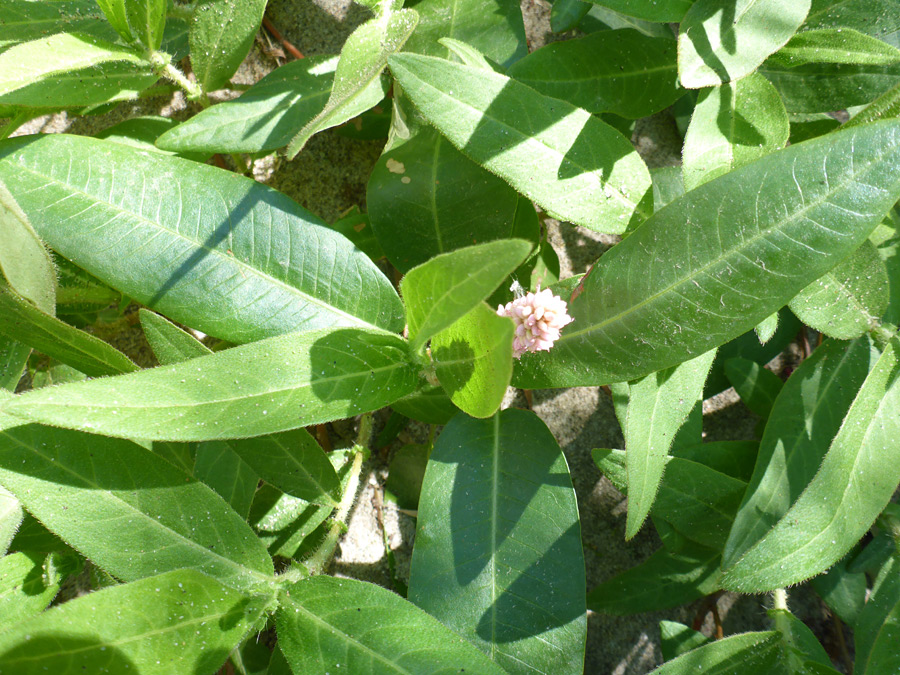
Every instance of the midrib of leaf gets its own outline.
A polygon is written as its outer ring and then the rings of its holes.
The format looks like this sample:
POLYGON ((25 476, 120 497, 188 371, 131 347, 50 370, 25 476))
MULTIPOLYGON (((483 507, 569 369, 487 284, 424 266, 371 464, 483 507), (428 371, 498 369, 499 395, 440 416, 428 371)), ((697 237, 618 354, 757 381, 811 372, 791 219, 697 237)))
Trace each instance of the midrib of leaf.
MULTIPOLYGON (((605 73, 599 76, 588 76, 580 77, 574 76, 569 78, 563 77, 535 77, 529 76, 522 82, 551 83, 555 84, 590 83, 600 80, 612 79, 635 78, 642 78, 649 74, 660 72, 673 71, 677 71, 677 65, 668 65, 642 69, 636 69, 619 73, 611 72, 605 73)), ((510 78, 519 81, 516 77, 512 76, 510 78)))
MULTIPOLYGON (((857 182, 871 170, 871 165, 876 163, 876 159, 864 171, 856 172, 835 187, 824 192, 822 196, 799 209, 788 218, 776 221, 766 228, 760 230, 753 236, 734 247, 730 248, 703 266, 674 281, 664 288, 636 304, 604 320, 579 330, 562 334, 557 344, 570 340, 586 333, 602 329, 609 324, 616 322, 681 286, 685 285, 711 268, 752 246, 772 233, 805 216, 807 212, 824 204, 848 183, 857 182)), ((822 228, 831 232, 835 231, 818 224, 822 228)), ((834 204, 838 208, 845 211, 848 209, 834 204)), ((850 154, 852 155, 854 149, 851 145, 850 154)))
MULTIPOLYGON (((439 253, 445 252, 442 237, 441 229, 439 223, 438 212, 436 200, 437 186, 437 172, 441 146, 444 141, 442 136, 438 135, 436 139, 435 149, 433 154, 432 177, 430 188, 430 199, 433 216, 433 221, 437 242, 437 246, 439 253)), ((456 1, 454 0, 454 9, 456 1)))
POLYGON ((405 669, 398 664, 388 659, 359 641, 354 637, 339 629, 333 624, 306 609, 299 603, 290 598, 288 603, 294 607, 296 613, 300 613, 311 620, 318 625, 324 627, 333 635, 338 634, 347 642, 353 645, 368 655, 375 660, 389 667, 394 671, 403 675, 418 675, 415 673, 405 669))
MULTIPOLYGON (((212 65, 215 59, 210 56, 215 54, 220 43, 222 37, 229 22, 223 19, 223 21, 214 23, 218 32, 213 42, 207 44, 209 50, 204 70, 202 74, 202 78, 198 76, 198 80, 203 84, 204 91, 209 80, 212 69, 212 65)), ((231 3, 224 3, 226 8, 230 10, 230 16, 233 20, 233 11, 234 5, 231 3)), ((216 7, 221 7, 223 3, 217 3, 216 7)), ((241 0, 240 1, 245 2, 248 0, 241 0)), ((212 7, 207 7, 207 9, 212 9, 212 7)))
POLYGON ((847 301, 870 323, 875 319, 861 303, 861 302, 851 290, 835 276, 832 271, 825 275, 834 285, 838 293, 844 296, 847 301))
MULTIPOLYGON (((650 484, 648 466, 650 463, 650 441, 653 437, 653 431, 655 427, 656 413, 660 400, 659 389, 657 389, 650 418, 649 427, 645 437, 648 441, 648 453, 643 457, 642 468, 642 477, 640 489, 641 497, 646 498, 649 491, 650 484)), ((666 465, 664 464, 659 479, 653 481, 654 487, 654 498, 659 489, 666 465)), ((642 525, 648 514, 645 513, 640 522, 636 524, 634 534, 637 534, 637 529, 642 525)), ((627 452, 626 454, 626 477, 627 473, 627 452)))
MULTIPOLYGON (((318 480, 300 463, 296 459, 288 450, 286 446, 282 443, 281 439, 274 435, 269 438, 288 456, 292 465, 298 467, 301 472, 317 487, 322 494, 330 496, 331 491, 320 484, 318 480)), ((336 507, 338 504, 332 499, 332 505, 336 507)))
MULTIPOLYGON (((305 301, 318 306, 354 322, 361 327, 370 328, 382 331, 383 329, 309 295, 298 288, 276 278, 234 257, 228 256, 217 249, 209 247, 177 231, 168 229, 161 224, 133 211, 130 211, 66 183, 21 164, 16 164, 17 169, 26 171, 50 183, 78 194, 104 209, 109 208, 119 215, 132 216, 161 231, 179 238, 219 259, 249 271, 250 273, 287 290, 305 301)), ((180 192, 180 184, 176 183, 179 187, 179 223, 183 199, 180 192)), ((116 217, 114 216, 100 227, 105 227, 116 217)), ((71 172, 71 160, 67 166, 71 172)), ((52 205, 43 204, 44 209, 52 205)))
MULTIPOLYGON (((173 529, 169 528, 114 494, 110 490, 102 488, 95 482, 84 475, 78 473, 66 466, 57 462, 52 458, 42 453, 35 447, 29 445, 6 433, 6 438, 12 441, 26 450, 32 452, 63 471, 82 481, 102 495, 125 506, 129 510, 138 515, 140 520, 144 520, 152 524, 154 528, 160 529, 188 543, 190 548, 200 551, 224 562, 229 566, 238 570, 238 576, 242 577, 249 574, 266 583, 270 582, 273 578, 258 571, 240 564, 189 539, 182 534, 173 529)), ((81 553, 87 557, 86 553, 81 553)))

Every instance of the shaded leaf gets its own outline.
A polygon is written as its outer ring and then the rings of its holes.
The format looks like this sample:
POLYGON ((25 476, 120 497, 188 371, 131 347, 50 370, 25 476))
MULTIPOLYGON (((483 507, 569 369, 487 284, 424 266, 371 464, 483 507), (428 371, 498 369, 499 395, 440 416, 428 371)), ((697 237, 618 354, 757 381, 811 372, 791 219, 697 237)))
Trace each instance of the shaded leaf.
POLYGON ((172 363, 176 363, 201 356, 212 354, 211 350, 195 338, 159 314, 141 308, 139 312, 140 320, 144 334, 160 364, 164 365, 172 363))
POLYGON ((194 5, 189 37, 192 69, 203 91, 208 92, 225 86, 247 55, 260 28, 267 0, 242 0, 238 2, 227 0, 200 0, 194 5))
POLYGON ((867 104, 900 82, 900 65, 889 66, 817 63, 788 68, 768 61, 760 69, 761 73, 776 87, 789 113, 801 113, 829 112, 867 104))
POLYGON ((260 477, 235 453, 230 444, 222 441, 201 442, 197 448, 195 463, 193 469, 193 476, 210 487, 226 501, 238 515, 247 520, 260 477))
POLYGON ((768 418, 774 403, 783 385, 782 380, 773 372, 765 368, 756 362, 740 358, 732 358, 725 362, 725 373, 744 403, 750 410, 764 419, 768 418))
POLYGON ((597 4, 627 15, 654 22, 680 22, 695 0, 590 0, 597 4))
POLYGON ((0 335, 0 388, 10 391, 14 391, 25 369, 28 358, 31 353, 31 348, 7 337, 0 335))
POLYGON ((898 660, 897 633, 900 622, 900 566, 900 556, 895 548, 894 554, 886 563, 878 575, 870 596, 860 613, 854 634, 854 643, 856 655, 855 667, 858 675, 875 675, 882 672, 890 672, 892 666, 896 667, 898 660))
POLYGON ((43 574, 44 555, 39 553, 25 553, 19 552, 0 558, 0 634, 15 627, 20 623, 43 611, 59 592, 59 583, 46 583, 43 574))
POLYGON ((660 647, 664 661, 669 661, 680 655, 709 642, 709 638, 681 623, 663 620, 659 623, 661 636, 660 647))
POLYGON ((739 634, 721 640, 717 640, 686 653, 652 671, 652 675, 684 675, 701 671, 706 675, 728 675, 739 672, 743 675, 770 675, 776 672, 783 672, 778 667, 781 660, 782 639, 779 632, 756 632, 739 634))
POLYGON ((441 387, 427 387, 411 395, 391 403, 391 407, 397 412, 414 419, 431 424, 446 424, 459 410, 453 403, 441 387))

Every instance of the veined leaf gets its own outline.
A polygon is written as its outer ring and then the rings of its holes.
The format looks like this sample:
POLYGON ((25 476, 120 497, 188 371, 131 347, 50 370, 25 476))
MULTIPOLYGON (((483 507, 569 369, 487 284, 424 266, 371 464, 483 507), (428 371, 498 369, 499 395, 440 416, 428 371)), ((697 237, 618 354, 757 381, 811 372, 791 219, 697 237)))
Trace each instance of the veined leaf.
POLYGON ((786 68, 768 60, 758 71, 776 87, 789 113, 807 113, 828 112, 867 104, 900 82, 900 64, 885 66, 848 64, 812 63, 802 66, 786 68))
POLYGON ((141 308, 139 312, 140 321, 144 334, 161 365, 176 363, 201 356, 212 354, 211 350, 202 343, 165 318, 151 311, 141 308))
POLYGON ((860 675, 876 675, 881 672, 890 672, 890 666, 896 666, 898 657, 897 640, 897 631, 900 624, 900 552, 895 550, 893 556, 889 558, 879 573, 869 598, 860 613, 854 632, 854 643, 856 654, 856 672, 860 675))
POLYGON ((639 205, 651 184, 648 170, 627 139, 615 130, 583 110, 557 99, 553 99, 501 74, 427 56, 401 54, 391 57, 391 70, 405 92, 426 118, 464 154, 504 180, 556 217, 603 232, 620 233, 625 231, 634 214, 647 215, 639 205), (520 111, 528 109, 530 114, 524 117, 520 111))
POLYGON ((127 438, 180 441, 227 439, 262 435, 348 417, 383 407, 415 390, 418 370, 407 358, 407 343, 398 336, 381 332, 345 329, 303 332, 276 337, 177 364, 149 369, 123 376, 81 382, 25 393, 2 405, 3 412, 50 424, 127 438))
POLYGON ((210 166, 83 137, 57 134, 13 139, 0 143, 0 175, 37 232, 54 250, 117 289, 169 317, 204 332, 234 342, 252 341, 286 332, 336 326, 372 326, 399 331, 403 326, 402 305, 389 281, 365 255, 287 197, 256 182, 210 166))
POLYGON ((0 555, 6 555, 9 547, 10 543, 16 534, 24 518, 24 512, 19 501, 14 495, 0 485, 0 555))
POLYGON ((125 17, 132 34, 139 43, 151 50, 158 50, 162 43, 165 28, 168 5, 167 0, 124 0, 125 17))
POLYGON ((251 597, 228 588, 211 578, 192 570, 177 570, 124 585, 113 586, 70 601, 0 635, 0 671, 20 674, 94 672, 139 672, 146 675, 169 675, 176 673, 212 674, 222 665, 228 653, 264 615, 271 600, 265 596, 251 597))
POLYGON ((56 298, 56 274, 49 254, 29 223, 27 218, 1 180, 0 182, 0 283, 4 279, 17 294, 28 300, 41 310, 49 314, 55 314, 56 298))
POLYGON ((729 675, 739 672, 743 675, 769 675, 783 672, 779 667, 782 656, 782 641, 781 634, 775 631, 765 632, 745 633, 714 641, 684 654, 652 671, 651 675, 686 675, 700 671, 707 675, 729 675))
POLYGON ((214 491, 133 442, 36 425, 25 425, 0 432, 0 482, 21 500, 25 508, 58 536, 110 574, 127 582, 172 570, 197 569, 234 588, 257 591, 266 586, 274 573, 271 560, 246 523, 214 491))
POLYGON ((765 368, 756 362, 738 357, 730 359, 725 362, 725 373, 744 403, 750 410, 765 420, 769 417, 774 403, 783 386, 782 380, 773 372, 765 368))
POLYGON ((115 29, 121 37, 128 41, 132 41, 134 37, 129 26, 126 9, 126 4, 127 0, 95 0, 102 10, 108 21, 115 29))
POLYGON ((900 481, 900 420, 895 413, 900 407, 900 371, 897 354, 898 342, 895 337, 888 345, 860 389, 826 455, 818 472, 790 509, 762 538, 724 570, 722 585, 726 588, 754 592, 773 589, 802 581, 826 569, 839 560, 868 529, 889 501, 900 481))
POLYGON ((900 195, 900 122, 883 122, 828 135, 776 152, 692 190, 666 206, 600 259, 582 283, 582 292, 568 304, 573 321, 549 353, 538 355, 524 354, 514 375, 513 385, 525 388, 593 385, 630 380, 675 365, 736 337, 753 327, 856 249, 900 195))
POLYGON ((900 50, 886 42, 849 28, 809 30, 798 33, 779 51, 772 58, 773 62, 789 67, 804 65, 810 63, 864 64, 875 65, 890 65, 900 61, 900 50))
POLYGON ((691 650, 708 643, 710 639, 698 631, 678 622, 664 620, 659 622, 660 634, 660 649, 664 661, 669 661, 691 650))
POLYGON ((290 585, 280 594, 281 605, 275 617, 279 644, 294 672, 306 675, 325 675, 340 667, 355 675, 375 675, 419 673, 449 674, 461 672, 494 675, 504 672, 474 647, 411 603, 385 589, 363 581, 318 576, 290 585))
POLYGON ((116 41, 117 34, 105 17, 96 0, 59 0, 52 2, 35 2, 31 0, 5 0, 0 6, 0 51, 20 42, 26 42, 58 33, 87 33, 108 41, 116 41))
POLYGON ((810 8, 810 0, 733 0, 725 3, 720 0, 697 0, 686 14, 680 26, 678 45, 678 62, 681 84, 689 89, 715 86, 739 79, 751 73, 770 55, 784 46, 804 21, 810 8))
POLYGON ((230 443, 223 441, 211 441, 198 444, 196 458, 191 474, 211 488, 224 499, 241 518, 247 520, 260 478, 257 474, 233 449, 230 443))
POLYGON ((595 3, 626 15, 653 22, 680 22, 690 8, 694 0, 590 0, 595 3))
POLYGON ((858 0, 850 2, 843 0, 813 0, 803 28, 815 29, 826 28, 841 28, 854 29, 875 37, 883 36, 900 30, 900 16, 894 11, 896 7, 893 0, 858 0))
POLYGON ((884 119, 888 119, 900 116, 900 84, 897 84, 874 100, 844 124, 844 128, 846 128, 884 119))
MULTIPOLYGON (((59 583, 46 583, 43 576, 42 567, 46 556, 40 553, 30 552, 20 552, 0 557, 0 634, 15 627, 22 622, 43 611, 59 592, 59 583)), ((2 657, 0 657, 0 667, 2 667, 2 657)))
POLYGON ((267 0, 242 0, 238 2, 226 0, 199 0, 194 7, 189 37, 192 68, 203 91, 208 92, 225 86, 249 52, 262 21, 267 0))
POLYGON ((531 412, 508 409, 485 421, 459 414, 446 426, 436 443, 427 467, 419 503, 416 543, 413 552, 409 592, 410 600, 473 643, 510 673, 582 673, 586 622, 582 548, 576 502, 564 456, 544 423, 531 412))
POLYGON ((0 335, 0 390, 14 391, 25 369, 28 358, 31 353, 31 348, 7 337, 0 335))

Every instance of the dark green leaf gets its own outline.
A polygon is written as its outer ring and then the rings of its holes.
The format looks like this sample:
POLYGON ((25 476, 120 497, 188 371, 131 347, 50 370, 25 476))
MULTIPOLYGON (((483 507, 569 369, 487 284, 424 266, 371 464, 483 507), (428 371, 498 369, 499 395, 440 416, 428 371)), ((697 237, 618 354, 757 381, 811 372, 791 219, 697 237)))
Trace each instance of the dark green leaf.
POLYGON ((23 621, 43 611, 50 603, 59 591, 59 583, 46 583, 43 574, 44 555, 39 553, 25 553, 19 552, 0 558, 0 634, 14 628, 23 621))
POLYGON ((716 471, 745 482, 749 481, 753 471, 760 444, 755 441, 717 441, 697 444, 673 449, 671 455, 702 464, 716 471))
POLYGON ((7 337, 0 335, 0 389, 14 391, 25 369, 28 358, 31 353, 31 348, 7 337))
POLYGON ((411 600, 487 653, 509 673, 548 672, 561 675, 582 672, 586 623, 583 557, 577 507, 564 456, 544 423, 531 412, 510 408, 487 420, 477 420, 460 414, 449 423, 438 438, 428 464, 419 503, 416 541, 412 561, 409 594, 411 600))
POLYGON ((793 675, 799 673, 812 675, 822 673, 821 669, 807 670, 811 665, 816 664, 828 669, 823 673, 838 673, 831 668, 831 660, 827 653, 811 630, 801 621, 792 615, 789 611, 781 609, 770 609, 768 613, 773 620, 776 628, 782 635, 782 667, 777 670, 785 675, 793 675))
POLYGON ((854 626, 861 610, 866 602, 867 588, 866 574, 862 572, 851 572, 847 569, 854 556, 852 551, 824 574, 813 578, 810 583, 832 612, 851 627, 854 626))
POLYGON ((178 126, 178 122, 171 118, 154 115, 146 115, 125 120, 92 135, 96 138, 119 143, 143 150, 158 152, 165 154, 177 154, 181 157, 195 161, 204 162, 209 159, 212 153, 206 152, 172 152, 158 148, 155 143, 159 137, 178 126))
POLYGON ((680 22, 690 8, 694 0, 591 0, 597 4, 611 9, 623 14, 654 22, 680 22))
POLYGON ((431 424, 445 425, 459 410, 452 402, 441 387, 427 387, 422 390, 404 398, 391 403, 391 407, 396 411, 410 418, 431 424))
POLYGON ((869 598, 859 615, 854 633, 856 675, 877 675, 890 672, 898 665, 898 626, 900 626, 900 554, 895 550, 894 555, 885 564, 877 578, 869 598))
POLYGON ((781 673, 782 641, 780 633, 776 632, 741 633, 721 640, 717 640, 684 654, 653 671, 651 675, 685 675, 702 672, 706 675, 733 675, 737 673, 744 675, 772 675, 776 672, 781 673))
POLYGON ((267 0, 199 0, 194 7, 189 36, 192 69, 203 91, 207 92, 224 87, 247 55, 261 24, 267 0))
POLYGON ((709 638, 685 625, 677 622, 664 620, 659 623, 661 636, 660 647, 664 661, 668 661, 689 651, 709 642, 709 638))
POLYGON ((740 358, 732 358, 725 362, 725 373, 744 403, 750 410, 764 419, 768 418, 775 400, 782 388, 784 382, 773 372, 765 368, 756 362, 740 358))
POLYGON ((820 64, 816 63, 790 68, 786 68, 767 61, 760 69, 761 73, 776 87, 788 112, 795 113, 829 112, 869 103, 900 82, 900 65, 882 66, 864 65, 820 64))
POLYGON ((841 28, 854 29, 876 37, 883 36, 900 30, 900 15, 897 14, 895 0, 812 0, 811 7, 806 19, 804 28, 841 28))
POLYGON ((259 477, 234 451, 229 443, 222 441, 201 442, 197 449, 193 476, 210 487, 226 501, 239 516, 246 520, 258 485, 259 477))
POLYGON ((551 10, 550 23, 552 32, 557 33, 562 33, 576 28, 581 20, 588 13, 592 6, 591 2, 585 2, 581 0, 557 0, 553 4, 551 10))
POLYGON ((881 119, 889 119, 900 115, 900 83, 885 92, 845 123, 845 128, 880 120, 881 119))
POLYGON ((417 509, 427 463, 431 450, 430 445, 420 445, 408 444, 400 448, 394 455, 390 464, 388 479, 384 488, 395 497, 398 505, 403 508, 410 509, 417 509))

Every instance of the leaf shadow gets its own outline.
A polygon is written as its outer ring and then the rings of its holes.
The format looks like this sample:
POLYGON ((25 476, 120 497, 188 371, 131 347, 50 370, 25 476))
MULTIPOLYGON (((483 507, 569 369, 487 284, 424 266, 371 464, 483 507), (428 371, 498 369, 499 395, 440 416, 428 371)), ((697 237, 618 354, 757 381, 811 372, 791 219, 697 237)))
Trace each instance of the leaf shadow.
POLYGON ((475 367, 474 362, 475 354, 471 347, 465 340, 456 339, 449 343, 433 348, 433 357, 441 375, 441 385, 450 398, 459 391, 463 390, 475 373, 475 367))
POLYGON ((762 133, 758 130, 753 121, 748 119, 727 102, 732 100, 734 84, 722 85, 725 95, 720 98, 721 104, 717 113, 716 124, 724 137, 741 146, 762 146, 766 140, 762 133))

